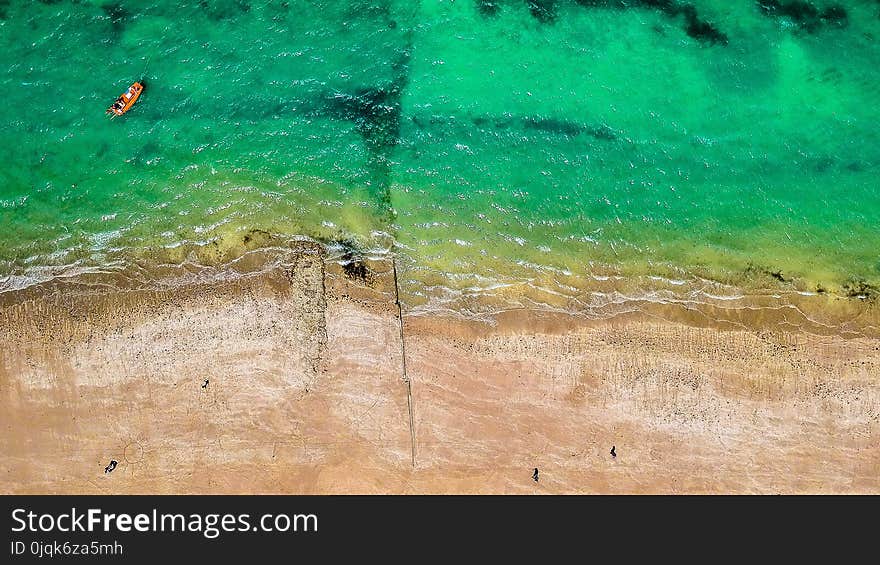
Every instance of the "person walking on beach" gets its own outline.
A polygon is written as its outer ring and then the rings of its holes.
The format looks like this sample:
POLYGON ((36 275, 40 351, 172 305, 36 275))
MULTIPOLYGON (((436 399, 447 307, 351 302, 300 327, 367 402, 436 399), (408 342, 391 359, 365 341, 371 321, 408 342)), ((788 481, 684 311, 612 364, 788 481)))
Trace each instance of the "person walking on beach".
POLYGON ((538 468, 534 468, 533 476, 532 477, 535 482, 538 482, 539 478, 539 472, 538 468))

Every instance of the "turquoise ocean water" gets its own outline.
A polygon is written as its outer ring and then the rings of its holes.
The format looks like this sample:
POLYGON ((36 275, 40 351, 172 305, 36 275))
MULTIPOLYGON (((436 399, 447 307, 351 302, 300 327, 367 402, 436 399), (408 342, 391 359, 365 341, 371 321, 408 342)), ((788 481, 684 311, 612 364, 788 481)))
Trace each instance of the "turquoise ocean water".
POLYGON ((872 293, 880 283, 880 2, 590 0, 322 1, 237 0, 205 1, 0 1, 0 289, 21 286, 22 281, 79 270, 123 268, 132 258, 180 262, 191 245, 218 242, 230 249, 260 229, 279 237, 303 235, 366 250, 394 245, 409 261, 411 279, 453 286, 561 274, 700 277, 737 283, 872 293), (144 78, 146 93, 127 116, 109 121, 103 111, 131 82, 144 78))

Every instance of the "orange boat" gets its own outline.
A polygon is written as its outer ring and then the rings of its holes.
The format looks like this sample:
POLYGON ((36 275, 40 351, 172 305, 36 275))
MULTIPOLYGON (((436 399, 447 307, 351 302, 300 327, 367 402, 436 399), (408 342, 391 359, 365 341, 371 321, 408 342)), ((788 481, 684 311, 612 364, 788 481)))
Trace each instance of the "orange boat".
POLYGON ((113 117, 122 115, 128 111, 135 103, 138 99, 144 88, 144 84, 140 82, 135 82, 130 86, 128 90, 121 95, 105 112, 113 117))

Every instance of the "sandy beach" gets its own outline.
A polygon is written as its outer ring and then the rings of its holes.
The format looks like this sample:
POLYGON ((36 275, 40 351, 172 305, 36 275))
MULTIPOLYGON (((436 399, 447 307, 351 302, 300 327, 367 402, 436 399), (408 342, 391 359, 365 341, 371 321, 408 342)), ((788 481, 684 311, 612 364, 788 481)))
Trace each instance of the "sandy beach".
POLYGON ((512 309, 472 318, 457 313, 412 310, 403 302, 402 332, 391 262, 373 261, 348 270, 327 259, 321 245, 305 243, 292 250, 285 264, 234 278, 143 288, 60 281, 2 295, 0 314, 0 492, 13 493, 880 493, 880 341, 869 322, 839 330, 828 324, 795 324, 771 308, 720 314, 712 304, 703 309, 651 303, 600 319, 538 309, 512 309))

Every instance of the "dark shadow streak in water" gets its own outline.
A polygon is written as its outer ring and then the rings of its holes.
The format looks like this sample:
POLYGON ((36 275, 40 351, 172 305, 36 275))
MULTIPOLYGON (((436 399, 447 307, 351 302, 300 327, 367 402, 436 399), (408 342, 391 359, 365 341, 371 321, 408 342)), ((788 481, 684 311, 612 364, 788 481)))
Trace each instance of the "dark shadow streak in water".
MULTIPOLYGON (((705 44, 728 45, 728 37, 709 21, 702 19, 694 5, 671 0, 574 0, 577 5, 586 8, 599 8, 620 10, 631 9, 650 9, 658 11, 670 18, 674 19, 682 17, 684 25, 684 30, 687 35, 705 44)), ((525 0, 532 16, 542 23, 550 24, 558 20, 558 0, 525 0)), ((485 17, 491 17, 498 14, 502 0, 478 0, 477 7, 481 15, 485 17)))
MULTIPOLYGON (((618 139, 617 133, 611 128, 604 124, 597 126, 592 126, 573 121, 549 117, 535 116, 518 117, 506 116, 474 116, 469 119, 473 125, 479 128, 491 128, 500 130, 517 127, 527 130, 543 132, 548 134, 569 137, 576 137, 582 135, 586 135, 602 141, 614 141, 618 139)), ((427 119, 415 115, 410 118, 416 126, 423 130, 439 126, 455 125, 455 120, 440 116, 432 116, 427 119)))
POLYGON ((613 130, 604 124, 597 127, 592 127, 574 122, 552 118, 534 117, 526 117, 521 119, 523 126, 528 129, 569 136, 574 137, 582 134, 586 134, 596 139, 610 141, 614 141, 617 137, 613 130))
POLYGON ((241 14, 250 12, 251 8, 250 3, 245 0, 234 0, 230 2, 212 2, 208 0, 198 0, 198 7, 202 10, 206 12, 207 16, 210 20, 217 21, 234 18, 241 14))

